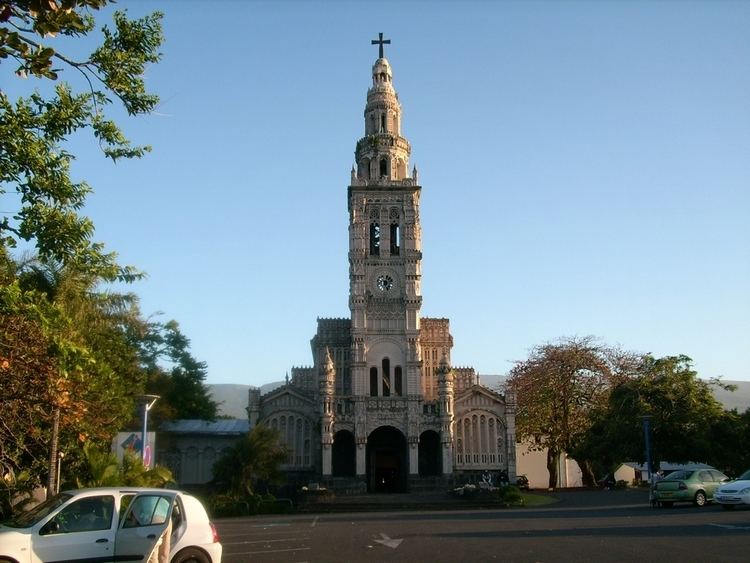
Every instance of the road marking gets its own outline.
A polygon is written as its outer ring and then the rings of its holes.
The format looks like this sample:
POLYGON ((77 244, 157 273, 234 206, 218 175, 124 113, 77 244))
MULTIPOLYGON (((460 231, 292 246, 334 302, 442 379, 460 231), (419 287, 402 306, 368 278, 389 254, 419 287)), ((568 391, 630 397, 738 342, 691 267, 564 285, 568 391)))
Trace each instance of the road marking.
POLYGON ((311 547, 302 547, 298 548, 260 551, 254 551, 233 553, 229 553, 223 554, 222 559, 229 558, 240 555, 249 555, 271 553, 287 552, 296 551, 300 551, 311 550, 311 547))
POLYGON ((222 545, 226 546, 231 545, 243 545, 261 543, 266 544, 283 542, 296 541, 308 540, 311 538, 304 536, 306 537, 297 537, 281 539, 267 540, 269 539, 254 540, 250 540, 238 542, 222 542, 222 545))
POLYGON ((380 533, 382 539, 377 539, 373 540, 377 543, 380 543, 384 545, 393 549, 397 548, 401 543, 404 539, 392 539, 387 535, 383 533, 380 533))
POLYGON ((319 517, 317 516, 316 516, 313 521, 311 525, 311 527, 315 527, 319 517))
POLYGON ((727 529, 738 530, 750 530, 750 526, 739 526, 723 524, 711 523, 708 524, 711 526, 713 526, 727 529))
POLYGON ((263 523, 261 524, 256 524, 249 526, 255 528, 277 527, 287 527, 291 525, 288 523, 263 523))

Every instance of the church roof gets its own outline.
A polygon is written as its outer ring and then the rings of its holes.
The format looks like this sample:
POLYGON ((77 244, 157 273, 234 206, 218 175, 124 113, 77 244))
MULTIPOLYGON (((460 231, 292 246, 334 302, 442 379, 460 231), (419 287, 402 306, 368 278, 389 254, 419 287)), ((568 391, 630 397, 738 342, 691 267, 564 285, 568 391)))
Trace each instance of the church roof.
POLYGON ((181 419, 179 420, 169 421, 162 423, 158 430, 174 434, 196 434, 219 435, 242 435, 250 431, 249 419, 222 419, 214 421, 210 421, 194 419, 181 419))

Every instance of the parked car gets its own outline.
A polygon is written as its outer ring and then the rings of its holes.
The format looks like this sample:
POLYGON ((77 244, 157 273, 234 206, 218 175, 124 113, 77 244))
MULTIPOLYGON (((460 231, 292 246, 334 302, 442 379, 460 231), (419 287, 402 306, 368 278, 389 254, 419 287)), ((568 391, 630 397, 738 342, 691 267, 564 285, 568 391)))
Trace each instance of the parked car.
POLYGON ((163 541, 162 549, 169 547, 169 560, 173 563, 221 563, 222 547, 215 529, 201 503, 194 497, 176 490, 124 488, 99 488, 65 491, 0 526, 0 561, 8 560, 23 563, 82 560, 103 561, 147 560, 152 551, 163 541), (171 524, 169 538, 161 538, 171 524))
POLYGON ((516 481, 517 479, 517 486, 519 489, 528 491, 530 489, 529 482, 529 481, 526 475, 518 475, 516 481))
POLYGON ((736 479, 723 484, 719 487, 714 495, 714 500, 726 510, 730 510, 739 505, 750 505, 750 470, 746 471, 736 479))
POLYGON ((697 469, 693 470, 682 470, 673 472, 663 479, 656 482, 653 491, 653 499, 657 504, 667 507, 671 506, 676 502, 691 502, 697 506, 703 506, 714 498, 714 494, 721 484, 730 480, 724 473, 714 469, 697 469))

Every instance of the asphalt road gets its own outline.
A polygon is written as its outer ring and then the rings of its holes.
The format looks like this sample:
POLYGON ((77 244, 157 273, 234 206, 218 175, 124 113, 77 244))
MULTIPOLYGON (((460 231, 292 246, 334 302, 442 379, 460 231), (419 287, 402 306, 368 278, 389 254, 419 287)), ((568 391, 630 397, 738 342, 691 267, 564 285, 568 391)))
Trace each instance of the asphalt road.
POLYGON ((695 507, 688 505, 665 509, 653 509, 647 506, 642 491, 579 491, 558 493, 559 502, 545 507, 502 510, 460 511, 412 511, 260 517, 220 520, 216 522, 224 547, 224 563, 255 562, 301 563, 306 562, 447 562, 451 563, 493 561, 547 563, 570 562, 750 562, 750 510, 723 511, 719 506, 695 507))

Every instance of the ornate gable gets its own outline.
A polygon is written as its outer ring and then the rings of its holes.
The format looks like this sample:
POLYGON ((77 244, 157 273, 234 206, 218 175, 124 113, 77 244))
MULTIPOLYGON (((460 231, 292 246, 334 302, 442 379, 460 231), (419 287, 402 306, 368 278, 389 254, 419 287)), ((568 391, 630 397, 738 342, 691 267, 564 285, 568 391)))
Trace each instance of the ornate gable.
POLYGON ((313 399, 302 394, 295 390, 293 386, 285 385, 269 393, 261 398, 261 419, 265 418, 274 413, 285 412, 298 412, 310 415, 317 411, 317 407, 313 399))
POLYGON ((485 387, 478 385, 474 385, 457 396, 455 400, 455 410, 457 414, 460 413, 475 410, 483 410, 499 414, 504 413, 506 404, 505 400, 503 396, 485 387))

